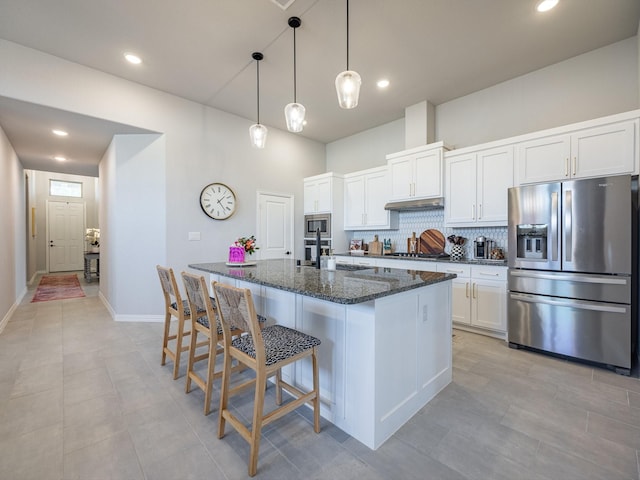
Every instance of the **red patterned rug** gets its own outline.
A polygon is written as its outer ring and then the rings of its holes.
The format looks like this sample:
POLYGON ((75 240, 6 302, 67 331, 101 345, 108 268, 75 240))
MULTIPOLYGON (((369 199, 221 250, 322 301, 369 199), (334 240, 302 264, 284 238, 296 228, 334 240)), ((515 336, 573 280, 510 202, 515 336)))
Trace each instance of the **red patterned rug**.
POLYGON ((41 279, 34 296, 31 302, 39 302, 74 298, 85 297, 85 294, 81 287, 77 275, 44 275, 41 279))

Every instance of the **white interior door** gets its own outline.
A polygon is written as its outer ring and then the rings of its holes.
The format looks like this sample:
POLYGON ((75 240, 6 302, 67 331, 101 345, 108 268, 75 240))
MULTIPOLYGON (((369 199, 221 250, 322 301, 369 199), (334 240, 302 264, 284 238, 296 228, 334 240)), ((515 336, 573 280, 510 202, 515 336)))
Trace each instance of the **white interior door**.
POLYGON ((259 248, 259 259, 288 258, 292 258, 294 233, 293 228, 293 196, 282 194, 271 194, 258 192, 258 216, 257 241, 259 248))
POLYGON ((84 203, 62 202, 49 201, 48 206, 48 249, 49 271, 52 272, 83 270, 84 234, 84 203))

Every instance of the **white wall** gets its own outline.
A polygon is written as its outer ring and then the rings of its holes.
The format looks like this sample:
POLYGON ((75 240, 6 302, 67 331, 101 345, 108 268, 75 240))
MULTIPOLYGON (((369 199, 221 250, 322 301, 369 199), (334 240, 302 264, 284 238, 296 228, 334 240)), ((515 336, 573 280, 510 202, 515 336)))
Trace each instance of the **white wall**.
POLYGON ((2 272, 0 276, 0 331, 4 328, 11 314, 26 291, 26 211, 24 170, 18 160, 17 156, 4 131, 0 127, 0 187, 2 208, 0 208, 0 261, 2 272))
POLYGON ((638 40, 634 37, 587 53, 437 106, 436 111, 436 138, 456 148, 464 147, 540 130, 636 109, 639 105, 638 70, 638 40))
POLYGON ((167 182, 167 173, 165 169, 165 137, 161 135, 117 135, 113 141, 115 152, 115 177, 110 180, 110 196, 107 209, 109 219, 106 223, 106 234, 101 246, 101 258, 108 267, 106 278, 115 295, 110 298, 111 307, 116 313, 116 320, 133 319, 137 316, 150 314, 148 306, 156 303, 159 284, 155 264, 166 264, 167 208, 163 187, 167 182), (137 287, 133 295, 116 287, 116 282, 131 275, 133 270, 137 287), (153 289, 139 288, 143 285, 158 286, 153 289))
POLYGON ((385 154, 403 150, 405 141, 404 130, 404 119, 400 119, 330 143, 326 147, 326 170, 338 173, 347 173, 386 164, 385 154))
MULTIPOLYGON (((249 144, 248 129, 253 121, 225 113, 0 39, 0 55, 3 73, 0 77, 0 95, 140 127, 164 135, 164 155, 128 156, 116 144, 104 155, 109 164, 100 167, 100 175, 108 176, 106 183, 101 179, 100 226, 112 235, 120 235, 125 222, 119 223, 118 218, 140 209, 157 208, 164 212, 166 246, 135 256, 147 246, 138 236, 117 242, 117 250, 112 246, 101 247, 101 294, 111 306, 116 317, 159 315, 162 311, 162 298, 158 280, 149 281, 157 263, 170 265, 179 273, 191 263, 225 260, 230 243, 239 237, 256 233, 256 190, 294 194, 295 201, 296 257, 302 257, 302 178, 325 172, 325 145, 271 127, 265 150, 255 150, 249 144), (204 186, 216 181, 228 184, 238 195, 238 212, 228 220, 216 222, 205 216, 198 204, 199 193, 204 186), (118 269, 118 255, 132 260, 123 276, 118 269), (145 195, 148 188, 152 188, 157 206, 147 206, 145 195), (201 232, 201 242, 188 241, 188 232, 201 232), (120 184, 133 187, 126 191, 127 204, 123 206, 120 184), (166 182, 157 184, 156 170, 165 171, 166 182)), ((157 216, 137 215, 140 231, 156 231, 157 216)))

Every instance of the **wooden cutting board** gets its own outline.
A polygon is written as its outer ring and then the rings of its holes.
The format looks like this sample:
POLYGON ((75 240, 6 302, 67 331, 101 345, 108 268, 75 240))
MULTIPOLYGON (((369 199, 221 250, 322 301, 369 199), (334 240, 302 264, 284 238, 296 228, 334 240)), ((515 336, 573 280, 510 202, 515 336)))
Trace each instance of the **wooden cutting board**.
POLYGON ((419 252, 427 254, 440 254, 444 253, 445 241, 444 235, 438 230, 434 229, 428 229, 421 233, 420 237, 419 246, 419 252))
POLYGON ((368 247, 369 254, 374 255, 381 255, 382 253, 382 242, 379 241, 377 235, 375 235, 373 241, 369 242, 368 247))

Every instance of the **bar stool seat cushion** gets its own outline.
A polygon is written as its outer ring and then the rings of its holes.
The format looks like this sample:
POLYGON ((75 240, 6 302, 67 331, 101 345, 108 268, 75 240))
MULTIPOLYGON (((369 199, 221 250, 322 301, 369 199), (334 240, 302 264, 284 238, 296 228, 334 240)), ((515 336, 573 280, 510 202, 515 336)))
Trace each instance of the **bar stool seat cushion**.
MULTIPOLYGON (((188 300, 182 300, 182 304, 183 310, 185 316, 189 316, 190 315, 190 311, 189 307, 188 300)), ((178 310, 178 307, 176 302, 172 302, 174 303, 171 303, 171 308, 175 309, 173 310, 178 310)))
MULTIPOLYGON (((265 347, 266 365, 269 366, 292 357, 321 344, 321 341, 315 337, 280 325, 274 325, 263 328, 261 332, 265 347)), ((246 354, 255 359, 255 351, 252 335, 243 335, 237 337, 232 340, 231 345, 246 354)))
MULTIPOLYGON (((209 325, 208 319, 206 315, 205 315, 196 319, 197 322, 207 328, 210 328, 210 323, 209 325)), ((259 324, 260 323, 265 323, 267 318, 261 315, 257 315, 259 324)), ((217 327, 217 331, 218 335, 222 335, 223 333, 222 328, 219 323, 220 322, 216 322, 218 323, 217 327)), ((188 307, 185 311, 186 316, 187 315, 189 314, 188 307)), ((232 327, 232 330, 236 329, 236 327, 232 327)))

